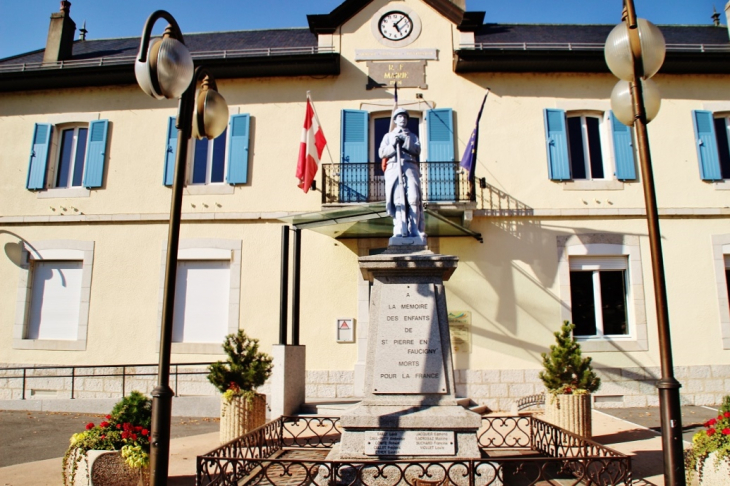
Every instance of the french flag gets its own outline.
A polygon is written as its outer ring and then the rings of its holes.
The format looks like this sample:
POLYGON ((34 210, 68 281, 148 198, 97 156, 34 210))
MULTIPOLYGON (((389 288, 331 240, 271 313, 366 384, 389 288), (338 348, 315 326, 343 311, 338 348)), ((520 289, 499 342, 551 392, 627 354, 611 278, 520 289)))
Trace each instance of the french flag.
POLYGON ((326 140, 313 108, 313 106, 308 92, 305 117, 296 172, 296 176, 299 181, 298 187, 307 193, 311 187, 314 180, 321 161, 321 156, 326 144, 326 140))

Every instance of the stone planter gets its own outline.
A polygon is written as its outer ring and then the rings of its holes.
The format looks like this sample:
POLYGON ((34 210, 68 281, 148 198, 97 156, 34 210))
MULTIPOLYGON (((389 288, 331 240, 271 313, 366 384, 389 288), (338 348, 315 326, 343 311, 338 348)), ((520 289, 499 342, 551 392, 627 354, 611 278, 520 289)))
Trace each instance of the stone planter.
POLYGON ((591 394, 575 395, 565 395, 561 394, 555 395, 546 392, 545 397, 545 420, 550 423, 581 436, 589 439, 592 435, 591 408, 591 394))
POLYGON ((697 473, 699 477, 699 482, 700 486, 725 486, 730 485, 730 458, 725 458, 721 460, 717 457, 717 452, 713 452, 705 458, 705 460, 697 465, 697 473))
POLYGON ((120 451, 96 450, 90 450, 79 462, 74 481, 73 486, 95 485, 100 486, 143 486, 149 484, 149 468, 137 469, 129 467, 122 457, 120 451))
POLYGON ((266 396, 258 393, 250 403, 243 397, 235 397, 229 402, 221 397, 220 443, 224 444, 266 423, 266 396))

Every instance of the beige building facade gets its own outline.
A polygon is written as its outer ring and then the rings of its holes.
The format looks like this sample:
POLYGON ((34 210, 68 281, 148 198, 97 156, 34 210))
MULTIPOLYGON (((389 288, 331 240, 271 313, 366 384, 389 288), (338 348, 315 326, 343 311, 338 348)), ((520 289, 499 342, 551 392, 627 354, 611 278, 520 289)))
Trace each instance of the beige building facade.
MULTIPOLYGON (((628 128, 614 125, 609 98, 616 80, 602 62, 602 50, 580 37, 605 36, 611 26, 543 27, 485 25, 483 16, 445 0, 348 1, 329 15, 309 16, 310 28, 244 34, 280 50, 280 54, 257 54, 235 44, 231 32, 207 58, 194 44, 203 34, 185 36, 197 63, 209 59, 232 118, 222 142, 192 142, 183 206, 173 363, 221 360, 222 336, 241 328, 260 341, 265 352, 278 342, 281 227, 301 220, 300 214, 367 207, 381 200, 374 147, 394 104, 393 80, 400 80, 397 103, 408 110, 423 145, 424 194, 434 220, 428 241, 432 251, 459 256, 459 267, 446 285, 449 312, 454 316, 456 392, 495 410, 509 410, 517 399, 543 391, 537 376, 542 358, 563 320, 577 321, 581 344, 604 381, 594 398, 596 407, 656 406, 660 362, 651 263, 641 177, 628 128), (314 191, 301 192, 294 177, 307 91, 328 141, 314 191), (458 166, 488 87, 489 93, 480 123, 473 199, 464 187, 468 177, 458 166), (411 32, 389 34, 383 18, 401 13, 411 32), (538 44, 544 33, 557 36, 552 51, 538 44), (586 44, 585 51, 567 49, 571 36, 586 44), (446 176, 435 173, 446 162, 446 176), (521 35, 525 49, 515 49, 521 35)), ((133 81, 133 60, 125 58, 107 68, 65 59, 66 68, 20 56, 0 61, 0 166, 0 245, 0 366, 149 364, 157 362, 165 256, 171 191, 165 183, 171 152, 170 118, 176 115, 176 102, 149 99, 133 81)), ((730 175, 727 128, 730 115, 730 73, 720 66, 730 55, 726 27, 662 27, 671 46, 673 36, 689 35, 722 48, 710 53, 688 44, 669 50, 665 69, 655 76, 663 104, 649 131, 660 217, 675 371, 684 404, 716 405, 730 389, 730 306, 728 294, 730 259, 730 175)), ((302 226, 301 344, 305 345, 308 398, 353 398, 362 394, 368 325, 369 286, 360 273, 357 258, 387 247, 387 222, 364 231, 348 225, 302 226), (351 318, 356 330, 352 342, 337 342, 338 322, 351 318)), ((0 399, 18 398, 18 379, 6 373, 0 399)), ((181 394, 212 394, 212 387, 192 383, 181 394)), ((73 56, 101 41, 74 41, 73 56)), ((127 57, 134 56, 138 40, 122 39, 127 57)), ((102 397, 108 391, 98 384, 86 396, 102 397)), ((67 386, 50 380, 46 392, 67 386)))

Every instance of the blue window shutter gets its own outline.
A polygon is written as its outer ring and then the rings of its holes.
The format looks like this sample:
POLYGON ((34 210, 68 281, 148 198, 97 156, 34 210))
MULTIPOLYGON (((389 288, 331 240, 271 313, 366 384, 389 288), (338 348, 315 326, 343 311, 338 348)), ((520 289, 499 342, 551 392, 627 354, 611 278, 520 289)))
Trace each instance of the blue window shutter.
POLYGON ((231 116, 229 124, 228 145, 229 145, 228 162, 228 166, 226 178, 226 182, 230 184, 243 184, 247 183, 248 177, 249 155, 250 125, 250 114, 240 114, 231 116))
POLYGON ((52 125, 48 124, 35 124, 31 150, 26 188, 30 190, 40 190, 45 188, 49 152, 51 144, 52 125))
POLYGON ((427 176, 428 182, 424 196, 424 200, 431 201, 456 201, 457 166, 447 162, 453 162, 455 154, 454 148, 453 111, 449 108, 433 109, 426 112, 426 122, 428 138, 428 162, 434 162, 427 165, 427 176))
POLYGON ((609 111, 609 116, 614 147, 616 174, 617 180, 636 180, 636 172, 633 145, 631 128, 623 124, 617 119, 612 111, 609 111))
POLYGON ((548 160, 549 178, 552 180, 570 180, 571 178, 567 139, 565 116, 564 110, 554 109, 544 109, 544 117, 548 160))
POLYGON ((178 138, 178 131, 176 127, 176 117, 170 117, 168 124, 167 140, 164 166, 163 183, 167 186, 172 186, 173 182, 178 138))
POLYGON ((428 157, 429 161, 438 161, 443 162, 450 161, 454 161, 454 144, 453 121, 453 113, 451 108, 439 109, 428 110, 426 114, 426 119, 428 131, 428 157))
POLYGON ((97 188, 102 186, 107 146, 108 124, 108 120, 97 120, 89 123, 89 136, 86 149, 83 180, 82 185, 88 188, 97 188))
POLYGON ((364 202, 368 201, 369 155, 368 147, 369 137, 368 133, 369 123, 369 112, 358 110, 342 110, 341 117, 341 153, 340 202, 364 202))
POLYGON ((702 180, 712 181, 715 180, 722 180, 720 168, 719 157, 714 126, 713 114, 709 111, 697 110, 693 112, 693 119, 700 169, 700 175, 702 180))

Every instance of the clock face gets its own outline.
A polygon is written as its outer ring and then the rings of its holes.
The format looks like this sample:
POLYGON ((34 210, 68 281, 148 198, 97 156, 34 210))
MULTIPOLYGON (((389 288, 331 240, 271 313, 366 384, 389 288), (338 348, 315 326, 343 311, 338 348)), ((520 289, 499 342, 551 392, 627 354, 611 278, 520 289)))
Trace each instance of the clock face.
POLYGON ((395 41, 404 39, 410 35, 413 29, 413 23, 410 17, 405 13, 398 11, 391 11, 384 14, 379 21, 379 31, 384 38, 395 41))

